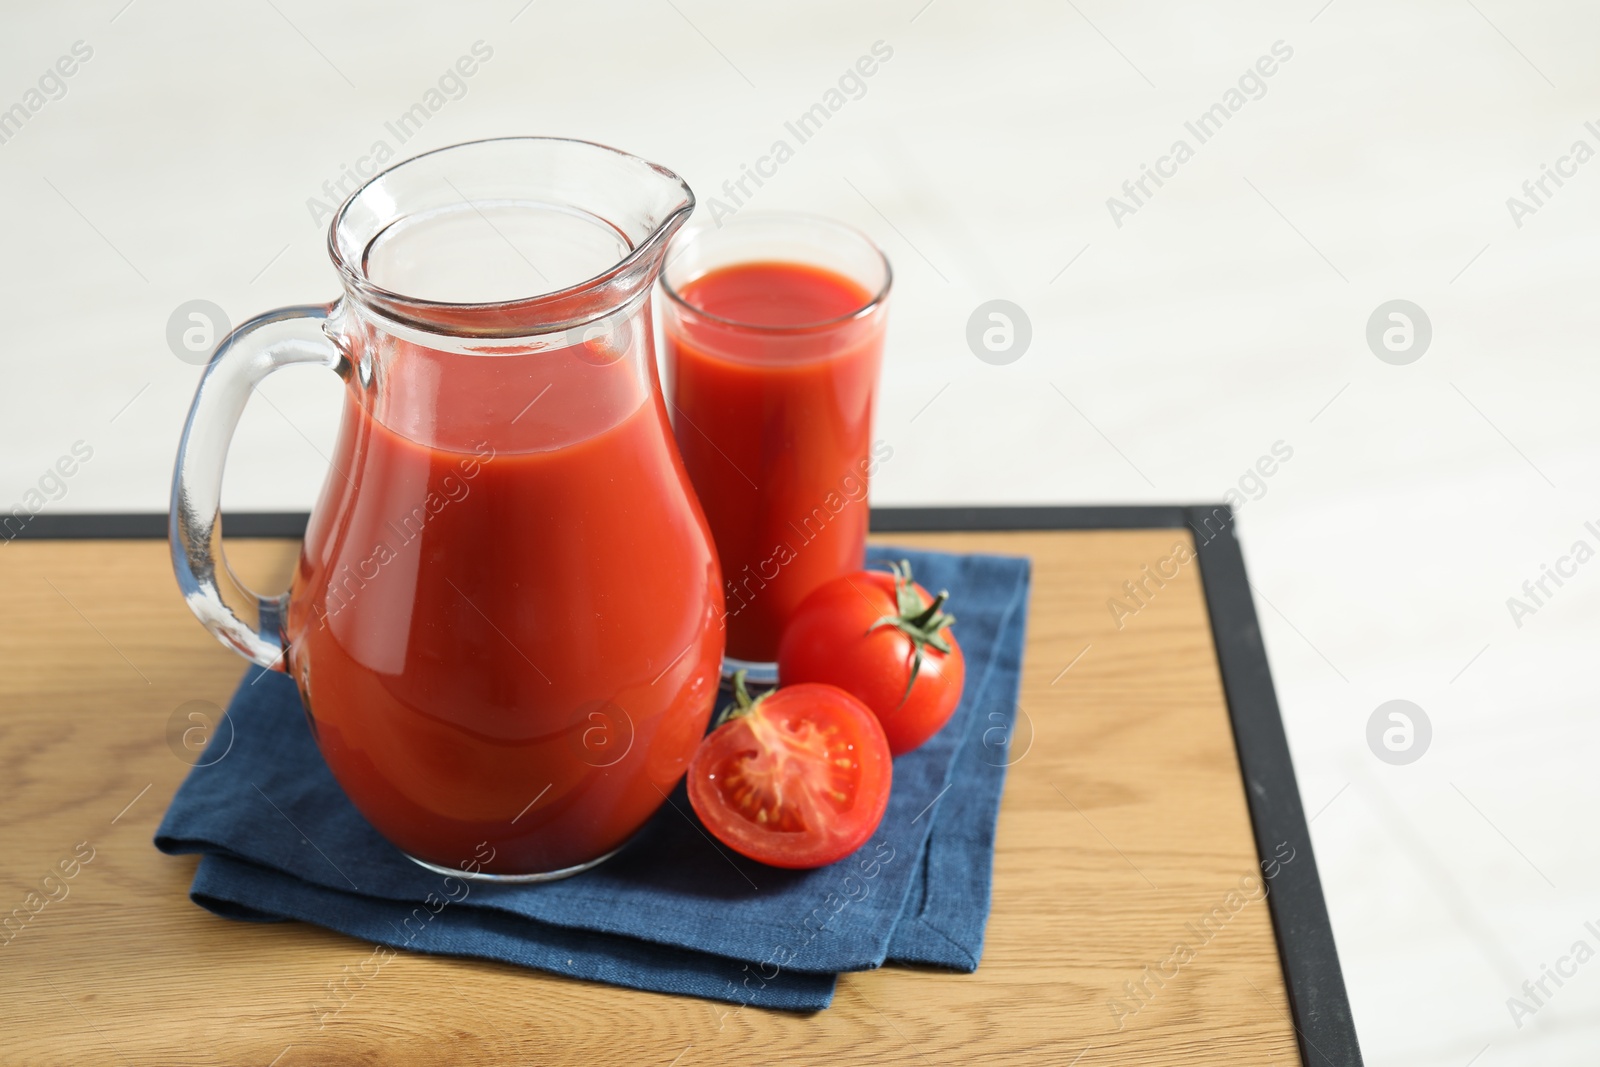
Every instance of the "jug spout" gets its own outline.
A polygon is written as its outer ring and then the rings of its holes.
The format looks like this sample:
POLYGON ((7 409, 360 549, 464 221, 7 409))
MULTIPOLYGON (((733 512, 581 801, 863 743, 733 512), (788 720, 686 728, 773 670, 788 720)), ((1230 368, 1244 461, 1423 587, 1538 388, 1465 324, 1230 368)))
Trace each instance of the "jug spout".
POLYGON ((380 174, 356 191, 332 218, 328 250, 350 298, 404 324, 459 337, 512 338, 568 330, 611 313, 647 293, 659 272, 667 242, 692 212, 696 201, 688 185, 672 171, 621 151, 587 141, 536 136, 481 140, 417 156, 380 174))

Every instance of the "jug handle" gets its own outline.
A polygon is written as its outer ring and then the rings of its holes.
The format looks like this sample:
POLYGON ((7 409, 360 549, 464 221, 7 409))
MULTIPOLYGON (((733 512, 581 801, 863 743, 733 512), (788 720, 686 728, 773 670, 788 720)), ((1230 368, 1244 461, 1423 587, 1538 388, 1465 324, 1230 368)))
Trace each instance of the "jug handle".
POLYGON ((266 597, 254 593, 234 576, 223 552, 220 501, 223 473, 230 442, 249 396, 264 378, 285 365, 308 364, 324 366, 347 377, 349 363, 328 325, 340 307, 335 304, 292 306, 269 311, 243 323, 220 342, 204 371, 180 439, 173 481, 169 520, 169 539, 174 570, 186 604, 206 628, 224 644, 262 667, 285 672, 283 627, 288 608, 288 592, 266 597))

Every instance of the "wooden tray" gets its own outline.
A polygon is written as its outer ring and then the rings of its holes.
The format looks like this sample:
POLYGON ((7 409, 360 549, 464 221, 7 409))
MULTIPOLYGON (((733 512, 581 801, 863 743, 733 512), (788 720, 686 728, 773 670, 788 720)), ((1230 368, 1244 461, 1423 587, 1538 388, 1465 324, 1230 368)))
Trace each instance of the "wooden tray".
MULTIPOLYGON (((1224 508, 879 509, 874 537, 916 547, 1029 555, 1035 568, 1020 714, 1009 752, 1010 768, 999 824, 993 907, 983 964, 973 976, 897 967, 842 977, 832 1009, 807 1017, 613 988, 497 964, 400 954, 362 985, 335 1019, 320 1023, 330 984, 360 972, 370 946, 308 925, 231 923, 195 907, 186 896, 196 860, 159 855, 150 837, 188 767, 168 742, 179 707, 195 699, 224 706, 244 664, 203 631, 180 601, 170 569, 163 516, 39 516, 0 552, 8 609, 0 623, 0 796, 4 813, 0 949, 0 1062, 87 1064, 432 1064, 991 1063, 1075 1065, 1303 1063, 1353 1065, 1361 1062, 1304 818, 1230 515, 1224 508)), ((259 589, 285 586, 304 516, 230 516, 230 555, 238 572, 259 589)))

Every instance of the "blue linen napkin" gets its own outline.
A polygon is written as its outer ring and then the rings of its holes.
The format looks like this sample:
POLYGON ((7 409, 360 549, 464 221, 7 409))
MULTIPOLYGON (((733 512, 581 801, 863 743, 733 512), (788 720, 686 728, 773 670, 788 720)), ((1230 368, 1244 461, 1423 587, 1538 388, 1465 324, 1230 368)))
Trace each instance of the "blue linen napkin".
POLYGON ((921 585, 950 591, 957 637, 967 656, 966 692, 951 722, 920 748, 897 758, 889 807, 877 834, 855 854, 820 870, 788 872, 749 861, 714 842, 696 820, 681 786, 625 850, 598 868, 558 883, 501 885, 447 878, 413 864, 380 836, 348 802, 317 751, 292 680, 251 667, 229 706, 226 756, 192 768, 159 826, 154 843, 166 853, 202 853, 190 894, 195 903, 226 917, 253 921, 304 920, 387 946, 437 954, 482 957, 623 986, 788 1010, 818 1010, 829 1006, 837 972, 877 968, 889 961, 932 964, 969 972, 978 966, 989 908, 995 827, 1019 685, 1030 576, 1028 560, 984 555, 961 555, 874 546, 871 560, 909 559, 921 585))

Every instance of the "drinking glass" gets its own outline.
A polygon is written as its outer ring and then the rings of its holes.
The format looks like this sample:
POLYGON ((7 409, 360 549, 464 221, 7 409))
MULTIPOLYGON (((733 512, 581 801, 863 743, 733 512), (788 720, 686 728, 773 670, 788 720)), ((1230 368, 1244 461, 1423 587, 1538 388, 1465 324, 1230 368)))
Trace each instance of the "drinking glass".
POLYGON ((869 519, 868 480, 892 450, 871 438, 875 391, 880 371, 892 274, 886 257, 865 235, 841 223, 802 214, 742 213, 723 223, 680 234, 671 242, 662 279, 667 392, 674 433, 712 531, 723 570, 727 636, 724 674, 747 668, 753 680, 775 681, 774 661, 784 625, 801 601, 819 584, 862 567, 869 519))

